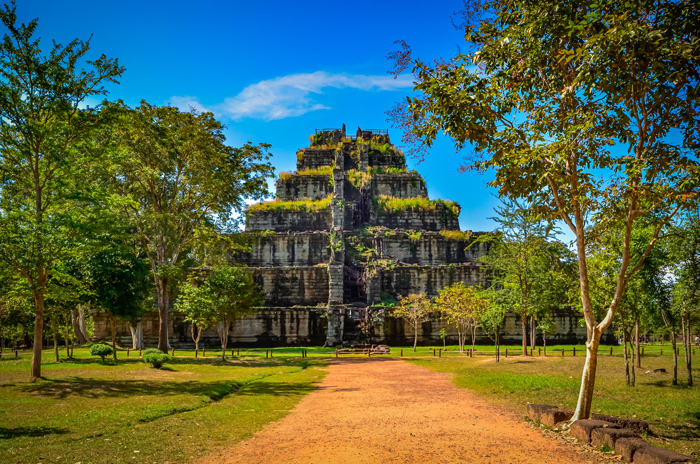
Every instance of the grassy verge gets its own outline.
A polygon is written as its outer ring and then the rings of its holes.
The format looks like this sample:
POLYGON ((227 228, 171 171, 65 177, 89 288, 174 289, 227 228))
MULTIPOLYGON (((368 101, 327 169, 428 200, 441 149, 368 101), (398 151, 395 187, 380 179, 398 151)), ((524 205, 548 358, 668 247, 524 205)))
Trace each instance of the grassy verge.
MULTIPOLYGON (((700 387, 687 387, 685 380, 685 371, 679 371, 679 386, 671 386, 671 356, 648 355, 642 358, 642 369, 637 371, 637 386, 633 388, 625 386, 624 367, 622 353, 611 356, 600 354, 593 407, 593 412, 647 420, 654 435, 646 438, 656 446, 663 446, 688 455, 700 456, 700 387), (654 374, 653 369, 666 368, 669 374, 654 374)), ((454 384, 473 391, 489 400, 507 405, 520 414, 525 415, 527 403, 553 404, 574 409, 577 400, 584 357, 564 357, 551 355, 547 357, 517 357, 501 358, 502 362, 496 363, 494 357, 458 358, 454 357, 432 358, 414 358, 409 361, 436 371, 454 373, 454 384)), ((694 379, 700 379, 700 368, 694 370, 694 379)))
POLYGON ((28 382, 30 356, 23 356, 18 360, 3 356, 0 366, 0 462, 114 463, 155 462, 190 462, 195 458, 227 447, 250 436, 266 424, 282 417, 324 377, 326 360, 295 357, 264 358, 254 357, 222 361, 212 356, 197 359, 178 356, 162 370, 152 369, 133 354, 128 358, 121 352, 119 362, 103 364, 80 348, 72 361, 50 362, 52 353, 45 352, 44 381, 28 382))

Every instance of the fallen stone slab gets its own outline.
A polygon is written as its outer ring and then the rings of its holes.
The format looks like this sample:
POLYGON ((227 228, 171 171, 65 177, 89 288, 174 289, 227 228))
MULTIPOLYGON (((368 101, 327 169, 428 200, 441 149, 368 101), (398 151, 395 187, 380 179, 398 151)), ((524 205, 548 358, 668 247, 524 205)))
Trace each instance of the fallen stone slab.
POLYGON ((610 422, 616 424, 618 427, 628 429, 641 434, 650 433, 649 425, 646 421, 633 419, 624 418, 613 416, 598 414, 592 414, 590 419, 610 422))
POLYGON ((615 441, 614 449, 616 454, 623 456, 627 462, 631 462, 635 460, 634 456, 637 450, 642 448, 651 446, 647 442, 640 438, 630 437, 621 437, 615 441))
POLYGON ((635 464, 671 464, 692 463, 693 459, 691 457, 663 448, 650 446, 640 448, 635 451, 633 459, 635 464))
POLYGON ((617 440, 623 438, 639 438, 639 436, 630 430, 615 428, 596 428, 591 433, 591 445, 598 448, 602 447, 606 444, 613 450, 617 440))
POLYGON ((578 420, 571 425, 570 432, 571 436, 587 444, 591 443, 591 435, 592 431, 598 428, 619 428, 613 423, 601 420, 578 420))
POLYGON ((533 404, 527 404, 527 413, 529 418, 534 421, 541 420, 541 416, 544 411, 551 409, 558 409, 558 407, 553 405, 533 404))
POLYGON ((548 409, 541 413, 540 422, 545 425, 553 427, 557 424, 569 420, 573 415, 573 411, 571 410, 556 408, 552 409, 548 409))

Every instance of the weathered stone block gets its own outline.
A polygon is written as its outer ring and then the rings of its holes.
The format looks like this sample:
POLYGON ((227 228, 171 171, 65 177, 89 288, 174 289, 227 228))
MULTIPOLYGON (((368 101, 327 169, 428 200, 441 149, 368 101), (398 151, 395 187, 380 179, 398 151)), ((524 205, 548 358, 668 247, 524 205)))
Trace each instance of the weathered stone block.
POLYGON ((587 444, 591 442, 591 433, 598 428, 617 428, 614 423, 598 420, 578 420, 571 425, 570 434, 579 440, 587 444))
POLYGON ((246 231, 252 231, 269 230, 282 232, 295 231, 331 230, 332 216, 330 208, 318 211, 274 210, 249 211, 246 216, 246 231))
POLYGON ((591 433, 591 439, 590 444, 595 447, 601 447, 607 444, 610 448, 614 448, 616 440, 622 438, 639 438, 637 434, 629 430, 616 428, 595 428, 591 433))
POLYGON ((331 175, 298 175, 294 174, 289 177, 281 178, 277 180, 276 185, 277 199, 283 201, 293 201, 307 199, 316 200, 320 200, 333 193, 333 184, 331 181, 331 175))
POLYGON ((545 410, 541 415, 540 420, 542 424, 553 427, 557 424, 569 420, 573 415, 573 411, 565 409, 556 408, 545 410))
POLYGON ((308 233, 300 233, 280 233, 265 235, 251 233, 247 234, 251 246, 250 251, 240 252, 234 255, 234 260, 239 263, 255 266, 312 266, 328 262, 330 257, 328 232, 308 233))
POLYGON ((598 414, 592 414, 591 419, 605 421, 614 423, 619 427, 631 430, 637 433, 649 433, 649 425, 646 421, 630 419, 606 415, 598 414))
POLYGON ((554 405, 532 404, 528 404, 527 409, 527 414, 530 419, 534 421, 541 420, 541 416, 544 411, 552 409, 558 409, 558 407, 554 405))
POLYGON ((297 170, 312 169, 317 169, 324 166, 329 166, 333 164, 335 160, 335 149, 326 149, 304 148, 297 156, 297 170))
POLYGON ((328 302, 329 281, 326 267, 258 267, 252 269, 255 282, 263 292, 266 306, 283 306, 304 305, 312 306, 328 302))
POLYGON ((398 266, 382 269, 381 276, 381 291, 395 297, 400 295, 405 296, 411 293, 425 293, 431 297, 436 296, 441 289, 457 282, 463 282, 467 285, 471 286, 483 284, 485 276, 483 266, 457 265, 452 267, 448 266, 398 266))
POLYGON ((636 438, 632 437, 628 438, 622 437, 615 441, 615 453, 622 456, 629 462, 635 461, 634 456, 637 450, 641 448, 651 446, 641 438, 636 438))
POLYGON ((691 463, 694 461, 691 457, 663 448, 649 446, 638 448, 634 454, 634 464, 670 464, 691 463))
POLYGON ((376 174, 372 176, 370 183, 371 195, 376 196, 383 195, 400 198, 428 197, 427 189, 424 180, 419 174, 413 173, 407 173, 405 174, 376 174))
POLYGON ((437 204, 434 210, 407 210, 392 212, 379 212, 373 215, 370 225, 386 227, 392 229, 402 229, 434 231, 447 230, 459 230, 459 221, 458 216, 454 214, 442 204, 437 204))

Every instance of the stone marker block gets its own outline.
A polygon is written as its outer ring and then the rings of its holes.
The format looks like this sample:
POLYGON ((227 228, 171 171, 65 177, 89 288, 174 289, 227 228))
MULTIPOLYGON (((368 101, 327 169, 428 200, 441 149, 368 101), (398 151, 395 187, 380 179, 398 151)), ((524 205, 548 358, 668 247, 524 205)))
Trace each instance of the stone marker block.
POLYGON ((623 437, 616 440, 614 447, 615 453, 624 457, 627 462, 633 462, 636 451, 641 448, 650 446, 649 444, 640 438, 633 438, 635 437, 625 438, 623 437))
POLYGON ((557 423, 569 420, 573 415, 573 411, 559 408, 545 410, 541 415, 540 420, 542 424, 549 426, 554 427, 557 423))
POLYGON ((692 463, 693 459, 689 457, 664 448, 650 446, 638 448, 634 454, 634 464, 669 464, 692 463))
POLYGON ((527 409, 527 413, 529 418, 534 421, 537 420, 541 420, 541 416, 544 411, 551 409, 558 409, 557 406, 552 405, 532 404, 528 404, 527 409))
POLYGON ((607 421, 616 424, 618 427, 628 429, 641 434, 650 432, 649 425, 646 421, 640 420, 630 419, 606 415, 598 414, 592 414, 590 419, 596 420, 607 421))
POLYGON ((594 429, 601 428, 617 428, 617 426, 610 422, 599 420, 577 420, 571 426, 570 435, 587 444, 591 442, 591 434, 594 429))
POLYGON ((614 428, 596 428, 591 433, 591 445, 598 448, 602 447, 606 444, 612 449, 615 445, 616 441, 621 438, 639 438, 637 434, 629 430, 614 428))

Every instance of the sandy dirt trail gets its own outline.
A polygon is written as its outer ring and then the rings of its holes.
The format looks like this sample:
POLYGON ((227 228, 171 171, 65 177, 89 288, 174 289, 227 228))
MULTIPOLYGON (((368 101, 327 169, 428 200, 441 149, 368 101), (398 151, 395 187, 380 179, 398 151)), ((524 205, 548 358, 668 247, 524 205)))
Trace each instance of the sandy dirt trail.
POLYGON ((210 456, 199 462, 209 464, 303 463, 308 464, 349 463, 461 463, 468 462, 491 463, 582 463, 595 461, 591 456, 577 452, 575 448, 545 437, 498 406, 490 404, 471 393, 453 385, 448 374, 433 372, 399 359, 347 359, 333 362, 319 389, 304 397, 293 411, 282 419, 267 426, 253 437, 223 452, 222 456, 210 456))

